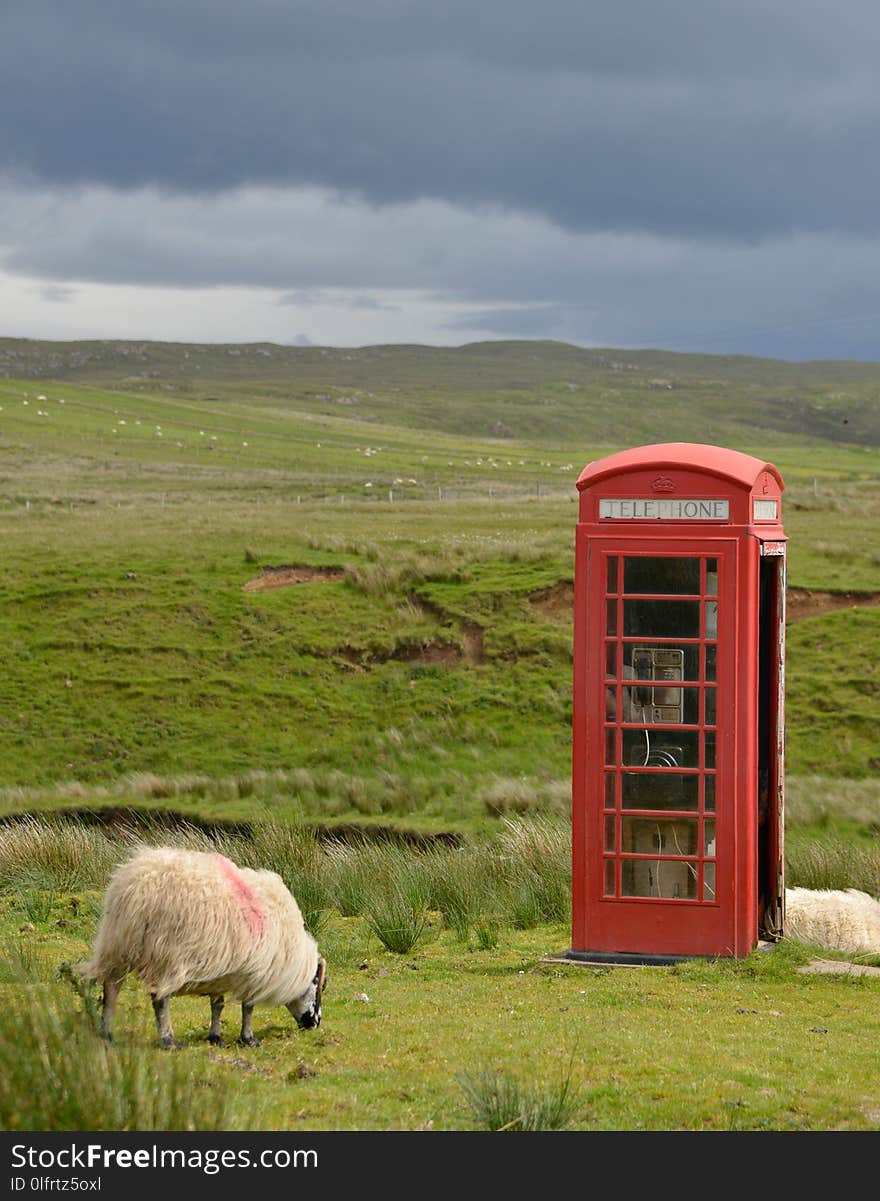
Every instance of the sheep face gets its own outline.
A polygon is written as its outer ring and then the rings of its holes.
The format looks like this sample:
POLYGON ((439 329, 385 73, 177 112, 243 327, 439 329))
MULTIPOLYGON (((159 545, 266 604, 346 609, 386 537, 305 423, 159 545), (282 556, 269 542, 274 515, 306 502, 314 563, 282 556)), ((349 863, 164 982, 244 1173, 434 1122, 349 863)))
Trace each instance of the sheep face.
POLYGON ((321 1003, 323 992, 326 986, 326 962, 323 958, 319 958, 317 970, 314 977, 305 993, 290 1002, 286 1006, 301 1028, 308 1029, 319 1026, 321 1021, 321 1003))

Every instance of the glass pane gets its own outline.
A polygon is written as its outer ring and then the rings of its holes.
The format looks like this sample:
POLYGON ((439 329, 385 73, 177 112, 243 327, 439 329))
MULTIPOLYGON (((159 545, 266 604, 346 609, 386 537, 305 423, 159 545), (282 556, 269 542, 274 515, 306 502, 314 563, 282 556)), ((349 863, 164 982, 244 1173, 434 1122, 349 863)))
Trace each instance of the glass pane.
POLYGON ((703 899, 706 901, 715 901, 716 866, 715 863, 704 863, 703 899))
POLYGON ((716 843, 715 820, 706 820, 704 823, 704 839, 703 854, 707 856, 716 856, 716 843))
POLYGON ((705 725, 715 725, 717 720, 716 709, 716 689, 710 688, 705 690, 705 725))
POLYGON ((618 581, 618 559, 616 557, 607 559, 607 593, 616 593, 618 590, 617 579, 618 581))
POLYGON ((708 812, 715 812, 716 807, 715 798, 715 777, 711 775, 704 776, 704 809, 708 812))
POLYGON ((609 765, 614 765, 617 763, 616 742, 616 731, 613 729, 606 729, 605 744, 605 763, 609 765))
POLYGON ((692 819, 660 820, 649 818, 623 817, 622 822, 622 850, 628 853, 685 856, 695 856, 697 852, 697 821, 692 819))
POLYGON ((617 702, 617 687, 612 684, 605 687, 605 698, 606 702, 605 709, 605 721, 616 721, 618 709, 617 702))
POLYGON ((626 809, 671 810, 697 811, 699 775, 686 775, 673 772, 640 773, 624 772, 622 776, 622 806, 626 809))
POLYGON ((697 872, 695 863, 666 860, 634 860, 624 859, 621 864, 621 896, 655 897, 669 899, 697 899, 697 872))
POLYGON ((606 645, 606 677, 615 678, 617 674, 617 644, 614 642, 608 642, 606 645))
POLYGON ((653 730, 649 727, 642 730, 624 730, 622 734, 623 746, 623 762, 625 766, 673 767, 699 767, 699 734, 695 731, 679 731, 653 730))
MULTIPOLYGON (((653 638, 699 638, 699 601, 659 600, 624 600, 624 611, 623 632, 625 636, 653 638)), ((609 629, 609 633, 617 631, 609 629)))
POLYGON ((706 586, 705 591, 706 595, 717 595, 717 589, 718 571, 716 559, 711 558, 706 560, 706 586))
POLYGON ((714 732, 708 732, 704 735, 705 743, 705 755, 704 766, 713 770, 716 766, 715 752, 716 748, 716 737, 714 732))
POLYGON ((706 680, 712 682, 716 681, 717 677, 717 646, 713 644, 706 646, 706 680))
POLYGON ((622 761, 625 766, 648 766, 648 759, 650 755, 650 749, 651 733, 646 729, 622 731, 622 740, 623 756, 622 761))
POLYGON ((604 895, 610 896, 614 896, 616 891, 615 884, 615 865, 616 861, 613 859, 605 859, 605 866, 604 895))
POLYGON ((616 795, 615 788, 615 777, 614 773, 605 773, 604 786, 604 804, 605 808, 614 808, 616 795))
POLYGON ((610 600, 606 602, 606 633, 613 635, 617 633, 617 612, 618 602, 615 600, 610 600))
POLYGON ((696 558, 642 557, 624 558, 624 593, 631 593, 695 595, 700 592, 700 560, 696 558))
POLYGON ((718 605, 718 601, 705 601, 706 619, 705 637, 712 639, 717 638, 718 630, 718 623, 717 619, 718 605))
POLYGON ((671 666, 684 673, 673 678, 696 682, 699 678, 699 645, 692 644, 675 647, 646 642, 637 644, 623 643, 623 675, 625 679, 634 678, 664 679, 663 672, 671 666))
POLYGON ((606 816, 605 821, 605 851, 616 851, 616 819, 612 816, 606 816))

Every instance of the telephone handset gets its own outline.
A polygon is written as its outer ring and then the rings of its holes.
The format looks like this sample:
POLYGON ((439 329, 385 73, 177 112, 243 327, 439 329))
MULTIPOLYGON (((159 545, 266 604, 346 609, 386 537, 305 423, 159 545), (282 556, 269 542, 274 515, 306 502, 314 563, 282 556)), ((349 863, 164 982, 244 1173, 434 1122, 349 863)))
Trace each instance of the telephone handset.
POLYGON ((683 719, 683 690, 679 687, 670 686, 670 682, 679 682, 683 679, 684 665, 684 650, 665 647, 646 648, 634 647, 632 653, 632 666, 635 679, 647 683, 638 683, 633 688, 634 707, 641 710, 642 719, 659 723, 681 723, 683 719))

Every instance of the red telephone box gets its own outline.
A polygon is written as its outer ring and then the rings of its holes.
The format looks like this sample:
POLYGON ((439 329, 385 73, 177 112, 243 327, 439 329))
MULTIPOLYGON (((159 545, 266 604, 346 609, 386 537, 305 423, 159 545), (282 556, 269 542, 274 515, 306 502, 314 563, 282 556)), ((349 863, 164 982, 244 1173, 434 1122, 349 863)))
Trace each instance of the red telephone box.
POLYGON ((578 479, 580 506, 576 537, 573 706, 572 945, 567 958, 604 962, 663 963, 687 957, 746 956, 761 940, 778 941, 784 919, 783 800, 785 537, 781 520, 782 479, 774 465, 749 455, 710 445, 671 443, 634 448, 588 464, 578 479))

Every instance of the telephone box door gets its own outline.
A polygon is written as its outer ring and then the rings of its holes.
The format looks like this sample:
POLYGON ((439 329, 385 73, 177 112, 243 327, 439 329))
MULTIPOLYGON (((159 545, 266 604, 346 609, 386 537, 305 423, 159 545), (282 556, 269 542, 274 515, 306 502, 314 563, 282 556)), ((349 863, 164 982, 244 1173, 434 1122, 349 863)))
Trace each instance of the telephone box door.
POLYGON ((736 954, 734 887, 737 834, 735 741, 737 541, 722 537, 699 540, 589 539, 587 554, 587 612, 592 615, 587 635, 584 708, 588 767, 583 774, 584 848, 575 858, 585 869, 580 904, 575 903, 575 945, 598 951, 725 955, 736 954))

